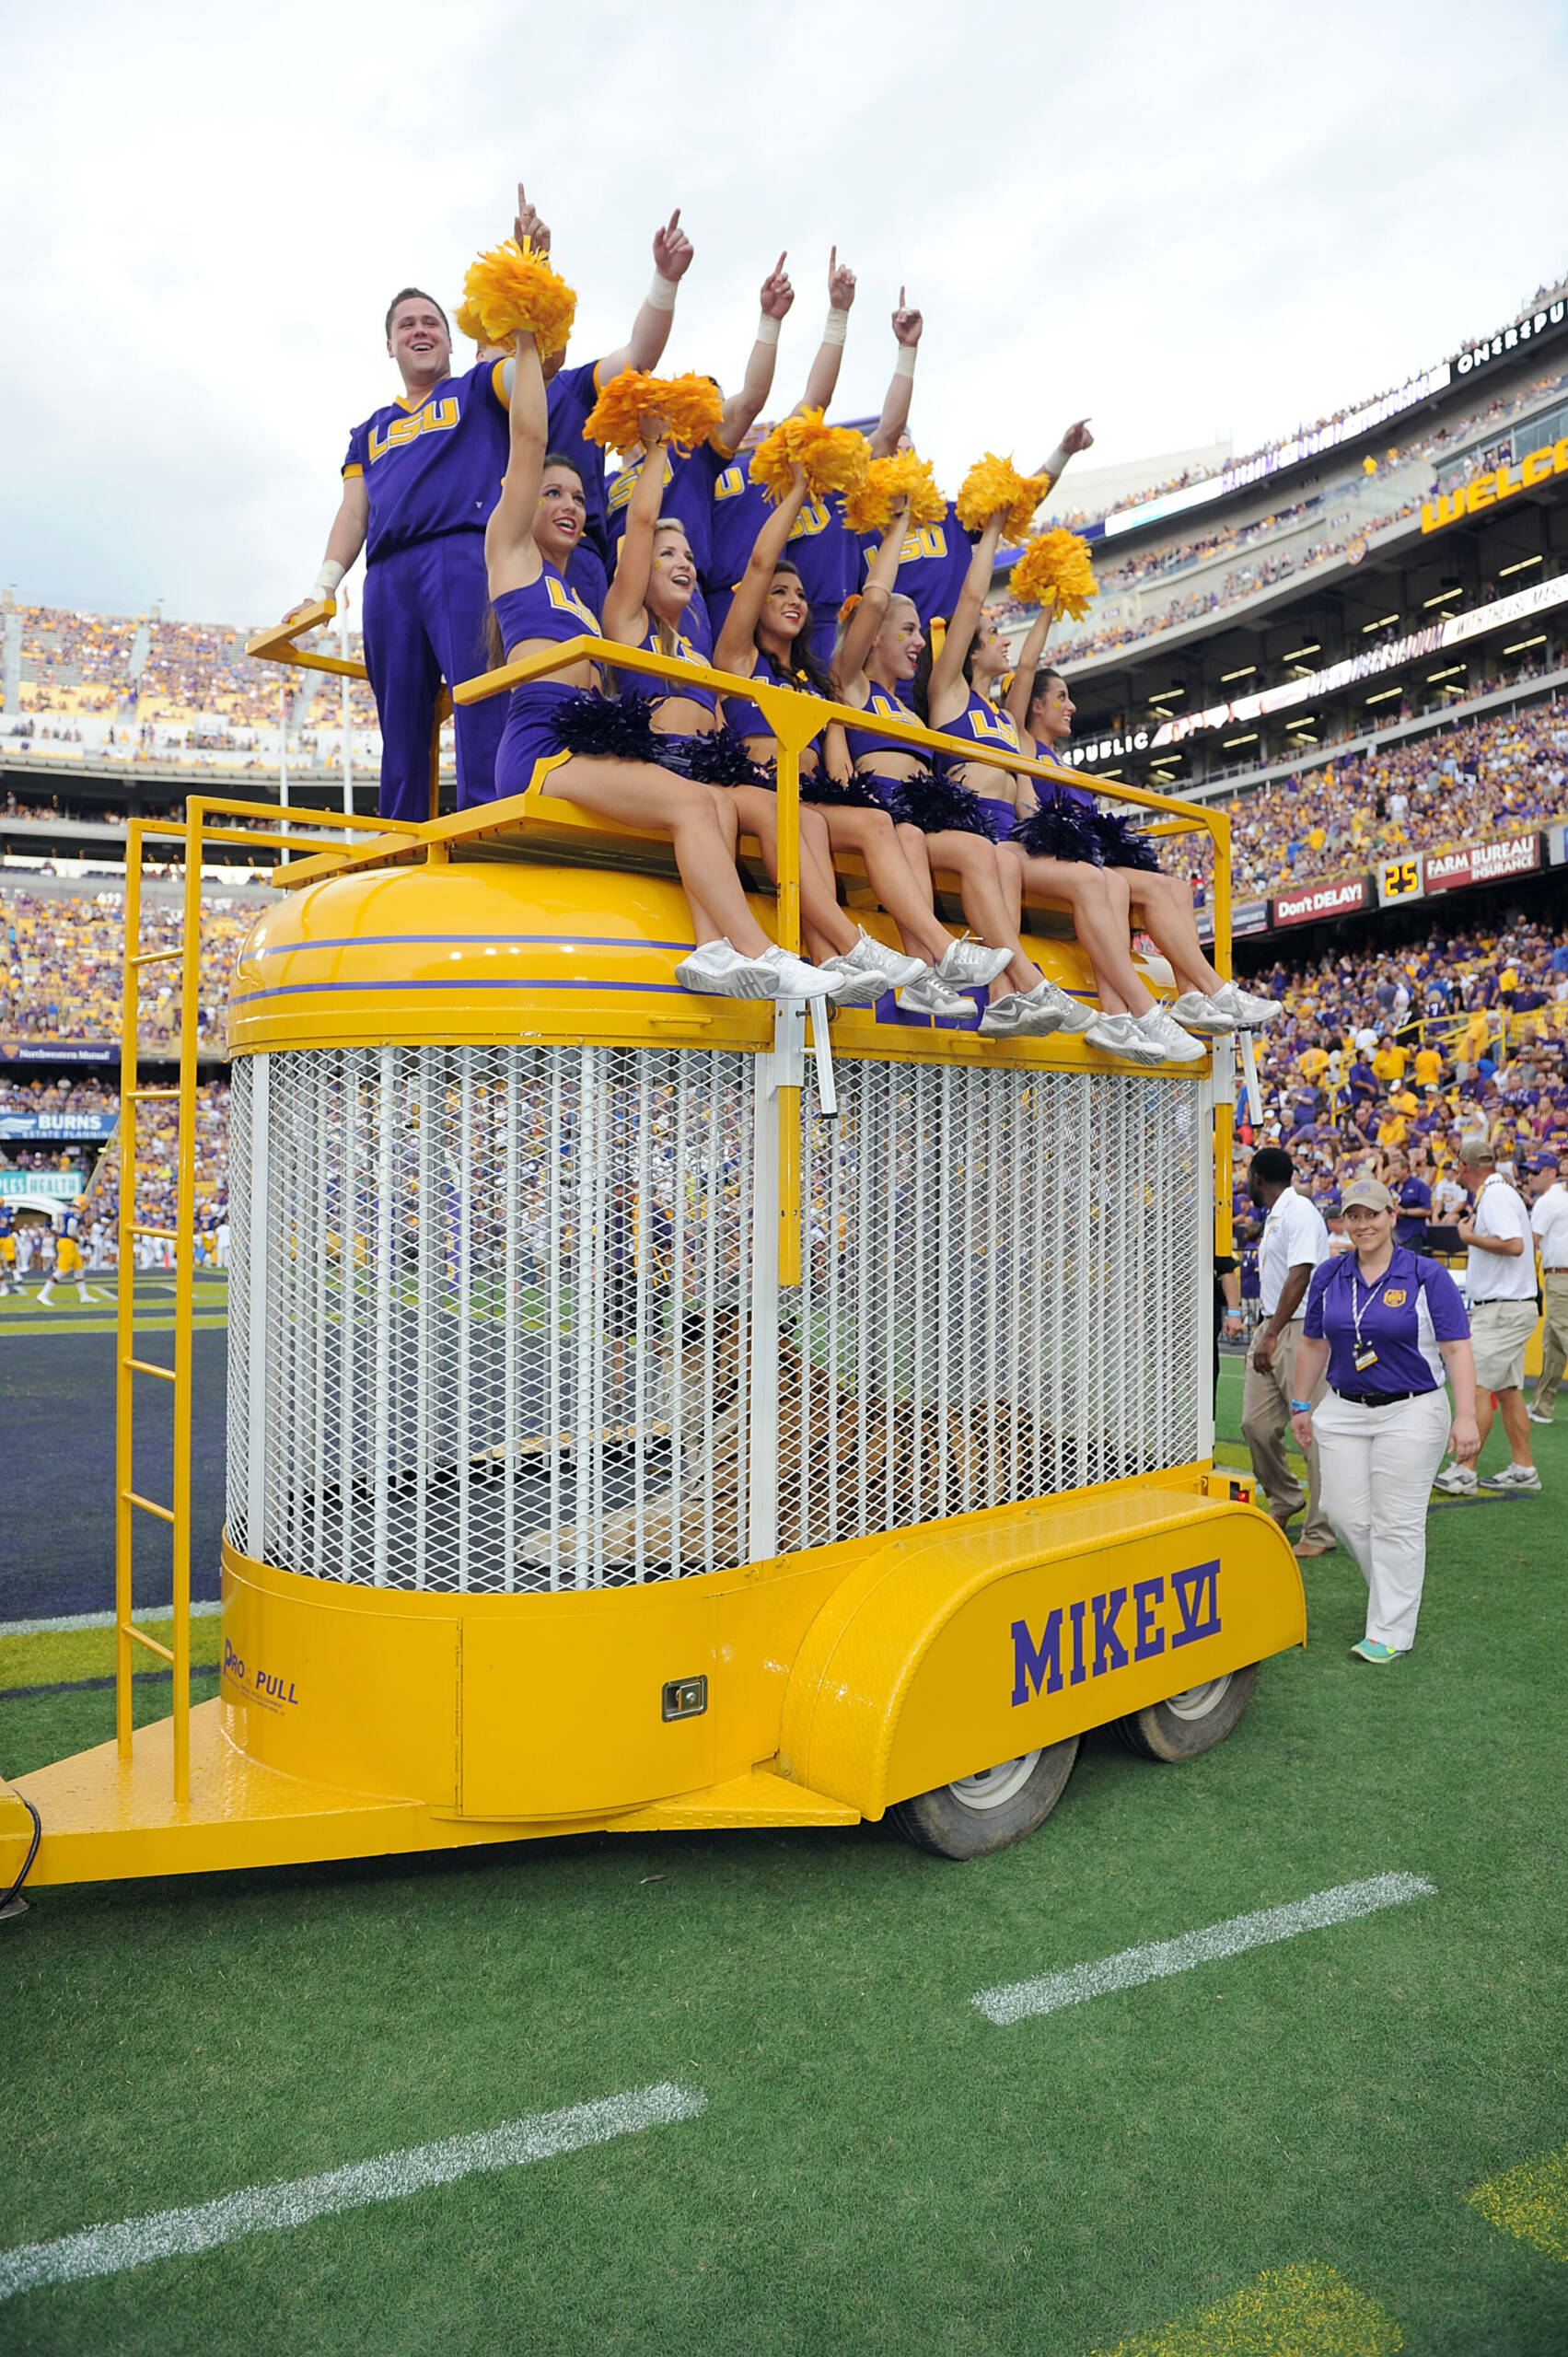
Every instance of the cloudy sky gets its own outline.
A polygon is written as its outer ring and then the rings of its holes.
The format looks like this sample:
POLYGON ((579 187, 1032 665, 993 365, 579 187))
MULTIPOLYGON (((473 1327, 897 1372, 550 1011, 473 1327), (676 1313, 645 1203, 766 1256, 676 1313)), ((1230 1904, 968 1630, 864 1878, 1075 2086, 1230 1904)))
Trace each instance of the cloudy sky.
POLYGON ((1495 39, 1468 0, 1213 1, 1202 9, 1118 0, 1074 10, 800 0, 770 10, 691 0, 656 9, 606 1, 379 0, 379 5, 26 6, 10 0, 6 25, 0 201, 13 353, 0 523, 0 576, 24 598, 250 622, 284 610, 315 576, 348 427, 397 391, 379 329, 389 296, 412 279, 452 305, 473 251, 509 229, 518 176, 554 228, 556 260, 581 296, 573 354, 584 359, 621 339, 649 278, 651 230, 678 202, 698 254, 681 294, 668 361, 735 379, 750 341, 760 279, 784 246, 798 295, 780 348, 779 392, 793 401, 820 331, 827 250, 835 240, 860 277, 838 409, 875 409, 891 364, 888 318, 901 281, 927 317, 912 426, 948 483, 987 445, 1037 461, 1070 415, 1093 414, 1098 464, 1232 434, 1241 450, 1406 377, 1500 323, 1568 264, 1561 168, 1568 16, 1553 0, 1516 0, 1495 39))

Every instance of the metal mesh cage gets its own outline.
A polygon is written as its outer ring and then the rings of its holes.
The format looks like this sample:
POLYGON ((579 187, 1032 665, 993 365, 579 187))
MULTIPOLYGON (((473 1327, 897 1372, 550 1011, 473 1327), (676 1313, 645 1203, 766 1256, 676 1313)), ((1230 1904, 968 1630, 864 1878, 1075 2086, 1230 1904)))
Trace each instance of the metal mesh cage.
POLYGON ((838 1062, 839 1117, 808 1112, 802 1162, 803 1283, 780 1293, 771 1278, 772 1110, 765 1058, 686 1050, 513 1046, 291 1051, 236 1061, 228 1527, 239 1549, 301 1573, 403 1589, 514 1591, 613 1584, 688 1573, 1192 1459, 1207 1446, 1207 1265, 1202 1088, 1195 1081, 838 1062))

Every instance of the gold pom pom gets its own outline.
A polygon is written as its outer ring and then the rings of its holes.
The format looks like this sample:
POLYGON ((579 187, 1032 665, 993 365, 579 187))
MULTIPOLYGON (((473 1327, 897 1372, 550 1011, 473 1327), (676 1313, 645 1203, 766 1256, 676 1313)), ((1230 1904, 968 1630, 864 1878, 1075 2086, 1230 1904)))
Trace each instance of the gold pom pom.
POLYGON ((1027 532, 1036 509, 1047 493, 1047 477, 1021 475, 1011 460, 989 452, 971 467, 959 490, 956 505, 958 519, 966 530, 982 530, 995 512, 1005 509, 1004 535, 1016 540, 1027 532))
POLYGON ((526 238, 522 247, 508 238, 494 250, 481 255, 466 273, 463 305, 458 317, 465 331, 489 343, 504 343, 520 330, 533 334, 541 359, 564 347, 574 321, 576 296, 543 254, 537 252, 526 238))
POLYGON ((1010 585, 1012 595, 1023 604, 1038 604, 1057 615, 1081 621, 1098 591, 1086 540, 1063 528, 1055 528, 1029 540, 1013 567, 1010 585))
POLYGON ((906 494, 910 499, 909 528, 913 529, 939 520, 945 513, 945 503, 930 465, 911 449, 889 457, 872 459, 865 478, 845 501, 845 521, 852 531, 867 533, 885 529, 896 502, 906 494))
POLYGON ((872 459, 867 438, 856 429, 826 426, 821 410, 809 410, 781 421, 754 450, 749 462, 750 477, 777 503, 790 490, 792 465, 799 464, 805 469, 808 489, 813 493, 853 491, 864 479, 872 459))
POLYGON ((454 323, 459 332, 483 347, 492 341, 485 333, 483 323, 472 303, 465 300, 455 311, 454 323))
POLYGON ((708 377, 692 374, 667 379, 635 369, 625 369, 606 383, 582 429, 587 438, 623 452, 643 442, 643 420, 658 418, 669 445, 685 451, 708 441, 722 422, 723 405, 719 390, 708 377))

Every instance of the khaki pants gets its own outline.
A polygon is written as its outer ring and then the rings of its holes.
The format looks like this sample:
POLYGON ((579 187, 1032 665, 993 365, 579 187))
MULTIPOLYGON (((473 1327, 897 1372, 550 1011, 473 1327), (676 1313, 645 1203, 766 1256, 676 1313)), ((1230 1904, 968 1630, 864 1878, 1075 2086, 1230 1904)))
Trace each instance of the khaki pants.
POLYGON ((1536 1385, 1533 1404, 1543 1414, 1551 1415, 1568 1356, 1568 1271, 1542 1272, 1545 1324, 1542 1341, 1541 1372, 1536 1385))
MULTIPOLYGON (((1295 1387, 1295 1364, 1303 1337, 1303 1318, 1289 1321, 1279 1333, 1269 1372, 1260 1374, 1249 1354, 1245 1373, 1242 1427, 1255 1477, 1267 1496, 1270 1508, 1282 1526, 1306 1504, 1307 1515, 1300 1544, 1332 1547, 1336 1536, 1321 1506, 1319 1457, 1316 1441, 1307 1454, 1308 1488, 1305 1495, 1286 1457, 1284 1440, 1289 1423, 1291 1397, 1299 1396, 1295 1387)), ((1323 1397, 1324 1384, 1321 1377, 1310 1396, 1314 1405, 1323 1397)))

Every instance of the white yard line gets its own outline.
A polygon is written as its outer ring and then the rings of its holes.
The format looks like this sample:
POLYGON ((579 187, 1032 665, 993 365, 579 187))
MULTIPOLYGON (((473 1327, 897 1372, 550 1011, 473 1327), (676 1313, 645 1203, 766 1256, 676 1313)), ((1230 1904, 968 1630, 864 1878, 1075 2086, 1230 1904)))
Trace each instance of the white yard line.
POLYGON ((706 2096, 671 2083, 661 2084, 549 2113, 523 2117, 496 2128, 399 2151, 317 2176, 247 2188, 205 2203, 99 2225, 54 2240, 0 2251, 0 2300, 43 2286, 113 2274, 168 2257, 196 2253, 253 2234, 305 2224, 320 2216, 405 2196, 476 2173, 519 2166, 654 2126, 695 2119, 706 2107, 706 2096))
POLYGON ((1167 1941, 1132 1947, 1098 1961, 978 1992, 970 2002, 993 2022, 1004 2026, 1181 1972, 1305 1933, 1349 1921, 1434 1893, 1436 1886, 1412 1874, 1388 1874, 1330 1888, 1281 1906, 1232 1918, 1167 1941))
MULTIPOLYGON (((0 1620, 0 1639, 47 1633, 65 1633, 116 1626, 117 1614, 113 1610, 84 1614, 13 1621, 0 1620)), ((173 1605, 136 1608, 135 1617, 140 1625, 171 1620, 173 1613, 173 1605)), ((218 1600, 192 1601, 189 1608, 192 1618, 215 1616, 222 1610, 218 1600)))

